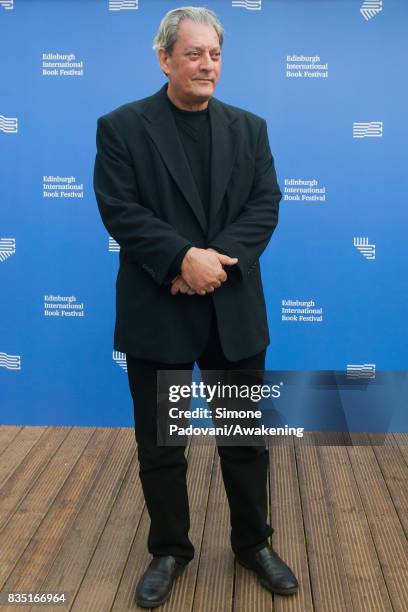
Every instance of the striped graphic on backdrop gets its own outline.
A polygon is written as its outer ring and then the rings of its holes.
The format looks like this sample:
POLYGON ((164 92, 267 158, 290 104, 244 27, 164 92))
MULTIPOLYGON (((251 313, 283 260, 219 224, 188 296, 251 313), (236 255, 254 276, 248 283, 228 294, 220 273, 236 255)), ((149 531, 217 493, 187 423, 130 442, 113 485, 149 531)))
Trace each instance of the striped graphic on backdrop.
POLYGON ((6 117, 2 115, 0 115, 0 131, 4 132, 5 133, 17 133, 18 131, 18 118, 14 117, 6 117))
POLYGON ((138 0, 109 0, 109 6, 108 4, 109 11, 131 10, 135 10, 138 9, 138 0))
POLYGON ((352 378, 375 378, 376 366, 375 364, 347 364, 347 377, 352 378))
POLYGON ((120 250, 120 245, 111 237, 109 237, 109 239, 108 248, 109 252, 119 252, 120 250))
POLYGON ((361 13, 365 20, 370 20, 381 12, 383 8, 382 4, 382 0, 365 0, 362 5, 360 9, 360 13, 361 13))
POLYGON ((10 355, 6 353, 2 352, 0 352, 0 367, 3 367, 9 370, 21 370, 21 356, 17 355, 10 355))
POLYGON ((378 121, 376 122, 353 122, 353 138, 378 137, 382 137, 383 133, 383 122, 378 121))
POLYGON ((354 245, 366 259, 375 259, 376 255, 375 244, 370 244, 368 237, 353 237, 353 243, 354 245))
POLYGON ((0 238, 0 263, 3 262, 16 252, 16 242, 14 238, 0 238))
POLYGON ((13 0, 0 0, 0 7, 1 5, 4 9, 9 10, 13 9, 13 0))
POLYGON ((232 7, 239 8, 244 8, 248 10, 261 10, 262 8, 262 0, 232 0, 232 7))
POLYGON ((126 373, 127 371, 126 354, 121 352, 115 351, 113 351, 113 359, 126 373))

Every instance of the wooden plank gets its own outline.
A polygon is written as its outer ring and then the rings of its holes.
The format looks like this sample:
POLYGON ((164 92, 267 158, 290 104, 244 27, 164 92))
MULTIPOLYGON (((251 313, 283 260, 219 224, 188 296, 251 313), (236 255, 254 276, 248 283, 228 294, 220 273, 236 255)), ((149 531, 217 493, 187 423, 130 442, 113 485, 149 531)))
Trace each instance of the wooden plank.
POLYGON ((313 603, 316 612, 344 612, 353 609, 351 596, 342 557, 339 548, 338 535, 329 496, 326 488, 325 477, 321 467, 321 460, 316 442, 324 443, 327 439, 322 435, 320 441, 315 434, 311 435, 306 433, 304 439, 295 439, 295 447, 304 523, 313 603))
MULTIPOLYGON (((342 447, 342 434, 320 435, 316 433, 304 440, 272 439, 270 487, 274 547, 297 573, 301 585, 308 585, 306 555, 310 565, 311 590, 292 597, 271 596, 258 582, 254 574, 237 565, 235 574, 229 539, 229 512, 217 456, 213 466, 214 447, 203 446, 194 438, 189 459, 188 482, 191 511, 191 537, 196 547, 196 557, 176 584, 171 597, 162 609, 180 612, 223 610, 264 612, 293 610, 327 612, 394 610, 398 612, 408 608, 407 545, 403 528, 408 527, 408 434, 380 435, 351 434, 351 448, 342 447), (306 537, 302 553, 302 510, 306 537)), ((137 472, 137 463, 131 448, 132 429, 127 433, 129 446, 124 452, 122 432, 101 428, 91 437, 91 429, 75 428, 69 431, 56 452, 52 441, 54 428, 15 428, 3 437, 5 459, 11 470, 8 475, 5 469, 0 499, 9 518, 0 534, 0 583, 5 591, 56 590, 55 577, 64 591, 68 580, 76 597, 72 603, 72 610, 124 611, 138 609, 134 600, 136 585, 150 559, 146 546, 149 519, 146 511, 137 472)))
POLYGON ((233 602, 233 608, 234 612, 243 612, 252 611, 261 612, 271 612, 275 609, 273 606, 273 594, 261 586, 257 578, 253 572, 244 568, 237 562, 235 562, 235 584, 233 602))
MULTIPOLYGON (((127 562, 120 582, 117 591, 112 608, 112 612, 124 612, 130 610, 140 610, 136 603, 135 594, 138 581, 150 562, 152 558, 147 549, 147 543, 150 521, 146 505, 142 513, 140 521, 136 526, 135 535, 127 562)), ((100 612, 104 612, 103 608, 100 612)))
MULTIPOLYGON (((116 429, 104 428, 98 428, 90 440, 86 448, 53 503, 50 509, 34 535, 24 553, 15 567, 11 575, 3 586, 3 590, 10 592, 21 592, 38 591, 49 571, 65 538, 70 534, 71 527, 87 495, 92 488, 95 478, 109 455, 110 449, 118 433, 116 429)), ((23 606, 19 610, 28 609, 23 606)))
POLYGON ((375 434, 369 434, 373 450, 393 501, 397 514, 402 525, 406 536, 408 537, 408 496, 407 463, 404 458, 403 452, 403 448, 397 443, 397 439, 393 436, 388 436, 386 442, 380 445, 375 442, 379 440, 375 434))
MULTIPOLYGON (((233 612, 245 612, 248 610, 255 610, 258 612, 273 612, 273 595, 261 586, 255 574, 251 571, 244 568, 235 560, 235 578, 233 598, 233 612)), ((270 497, 269 474, 268 475, 267 491, 268 503, 268 521, 271 525, 270 506, 270 497)))
POLYGON ((163 607, 163 612, 186 612, 192 610, 194 594, 196 587, 205 521, 208 505, 212 472, 216 448, 215 443, 194 436, 191 441, 191 449, 189 455, 189 465, 187 475, 187 481, 190 509, 190 518, 191 524, 190 537, 195 549, 194 559, 189 564, 187 569, 176 583, 171 596, 163 607))
POLYGON ((397 444, 405 446, 408 446, 408 432, 402 432, 398 433, 394 433, 393 436, 397 443, 397 444))
POLYGON ((364 510, 351 466, 347 447, 319 447, 319 453, 326 479, 339 537, 339 545, 344 562, 348 580, 353 594, 353 610, 376 612, 386 612, 392 609, 386 586, 371 535, 369 525, 364 510))
POLYGON ((143 493, 139 478, 139 468, 136 453, 134 453, 128 470, 101 537, 75 597, 70 611, 98 611, 111 610, 122 575, 144 508, 144 500, 143 493))
POLYGON ((309 432, 305 432, 305 435, 301 438, 299 438, 299 446, 312 446, 314 447, 327 446, 331 447, 336 446, 344 446, 349 442, 350 438, 350 434, 347 432, 335 432, 327 431, 323 432, 315 431, 311 431, 309 432))
POLYGON ((393 610, 397 612, 403 612, 408 610, 408 543, 374 453, 373 449, 369 447, 359 447, 357 448, 349 448, 348 452, 367 518, 391 601, 393 610))
POLYGON ((303 519, 293 438, 276 437, 269 440, 270 465, 270 491, 272 523, 274 530, 272 537, 273 548, 293 570, 299 581, 299 590, 296 595, 288 597, 274 595, 274 611, 279 612, 313 612, 313 605, 303 523, 303 519))
MULTIPOLYGON (((146 506, 142 514, 141 519, 137 527, 131 549, 129 555, 116 595, 112 608, 112 612, 124 612, 129 610, 140 609, 136 606, 135 597, 136 588, 140 578, 146 569, 152 558, 147 549, 147 540, 150 523, 148 512, 146 506)), ((185 453, 188 459, 190 455, 191 444, 189 444, 185 450, 185 453)), ((185 575, 189 568, 180 579, 185 579, 185 575)))
POLYGON ((394 435, 393 433, 394 440, 405 460, 408 466, 408 433, 395 433, 394 435))
MULTIPOLYGON (((64 427, 50 427, 43 433, 18 465, 12 471, 9 477, 4 480, 1 488, 0 509, 0 530, 5 526, 7 522, 16 510, 18 506, 28 493, 49 462, 52 457, 58 450, 64 440, 70 432, 70 428, 64 427)), ((35 436, 39 435, 37 431, 33 435, 35 436)))
POLYGON ((0 458, 0 489, 11 476, 19 464, 23 461, 26 456, 35 445, 47 429, 47 427, 23 427, 15 437, 12 445, 7 447, 3 452, 0 458))
POLYGON ((16 437, 21 431, 24 428, 21 426, 8 426, 2 425, 0 428, 0 464, 2 463, 3 459, 1 455, 6 449, 10 449, 12 444, 16 437))
POLYGON ((199 566, 197 582, 192 609, 196 612, 226 612, 231 611, 234 586, 234 559, 230 546, 230 525, 229 508, 222 479, 219 457, 217 453, 214 463, 212 478, 199 566))
POLYGON ((52 457, 49 463, 10 519, 5 527, 0 533, 0 549, 1 553, 0 574, 0 585, 4 584, 11 573, 18 560, 23 553, 44 517, 47 513, 64 483, 84 449, 94 431, 94 428, 72 428, 57 452, 52 457))
POLYGON ((349 446, 371 446, 371 442, 369 437, 367 433, 361 432, 353 432, 349 434, 350 436, 350 442, 349 446))
POLYGON ((380 433, 369 433, 365 434, 370 441, 371 446, 383 446, 396 448, 398 445, 396 440, 393 434, 388 432, 380 433))
MULTIPOLYGON (((71 603, 75 597, 99 540, 104 529, 113 505, 122 485, 135 449, 134 432, 128 428, 119 428, 118 433, 110 449, 109 454, 98 473, 91 490, 82 504, 69 532, 53 562, 52 566, 41 586, 42 591, 46 592, 55 591, 69 591, 71 603), (88 529, 91 524, 93 529, 88 529)), ((59 606, 49 607, 50 612, 58 611, 59 606)))
MULTIPOLYGON (((244 612, 247 610, 255 610, 258 612, 272 612, 273 608, 273 595, 261 586, 255 574, 251 571, 244 568, 235 560, 235 581, 233 597, 233 608, 234 612, 244 612)), ((268 475, 267 491, 268 503, 268 521, 271 525, 270 508, 270 497, 269 474, 268 475)))

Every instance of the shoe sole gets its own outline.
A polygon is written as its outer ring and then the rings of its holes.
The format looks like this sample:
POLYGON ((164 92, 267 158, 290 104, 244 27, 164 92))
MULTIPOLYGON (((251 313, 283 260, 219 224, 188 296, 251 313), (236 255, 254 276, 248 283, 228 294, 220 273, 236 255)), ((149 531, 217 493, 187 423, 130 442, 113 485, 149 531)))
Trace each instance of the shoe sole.
MULTIPOLYGON (((269 583, 268 583, 263 579, 258 577, 258 580, 262 586, 271 592, 276 594, 283 595, 288 595, 295 594, 298 590, 298 586, 293 587, 289 589, 282 589, 271 587, 269 583)), ((256 572, 248 565, 241 561, 242 560, 237 559, 238 563, 244 568, 254 572, 256 575, 256 572)))
MULTIPOLYGON (((151 601, 147 601, 139 599, 136 600, 137 604, 142 607, 147 608, 154 608, 159 606, 163 604, 171 595, 173 585, 172 585, 171 589, 165 597, 153 603, 151 601)), ((175 573, 173 584, 176 579, 178 577, 184 572, 186 566, 183 566, 178 569, 175 573)))

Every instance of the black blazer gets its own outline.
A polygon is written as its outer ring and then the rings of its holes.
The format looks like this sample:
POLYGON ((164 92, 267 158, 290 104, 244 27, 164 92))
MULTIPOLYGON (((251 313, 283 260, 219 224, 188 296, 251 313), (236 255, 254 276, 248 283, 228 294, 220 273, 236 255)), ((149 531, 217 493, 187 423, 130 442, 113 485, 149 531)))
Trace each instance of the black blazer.
POLYGON ((207 220, 167 99, 167 83, 154 95, 122 106, 98 119, 94 187, 102 220, 109 233, 120 244, 120 266, 117 279, 115 349, 133 356, 170 363, 183 363, 194 361, 204 349, 208 338, 213 300, 222 346, 227 358, 234 361, 256 354, 269 344, 267 319, 258 258, 266 247, 277 224, 280 192, 269 146, 265 119, 212 98, 209 102, 212 144, 210 216, 207 220), (170 295, 169 265, 187 243, 204 249, 211 246, 239 259, 235 271, 227 267, 228 280, 212 294, 204 296, 170 295))

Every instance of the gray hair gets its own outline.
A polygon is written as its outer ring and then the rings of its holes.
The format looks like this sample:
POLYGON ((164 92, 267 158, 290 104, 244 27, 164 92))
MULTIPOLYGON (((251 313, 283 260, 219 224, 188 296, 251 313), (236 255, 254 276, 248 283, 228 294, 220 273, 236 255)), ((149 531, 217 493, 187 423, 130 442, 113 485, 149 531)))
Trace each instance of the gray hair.
POLYGON ((197 23, 201 23, 213 26, 217 33, 220 46, 222 46, 224 37, 224 29, 215 13, 207 8, 201 7, 187 6, 171 10, 165 15, 160 24, 159 29, 153 41, 153 49, 156 50, 162 47, 170 56, 177 38, 178 26, 183 19, 188 19, 197 23))

